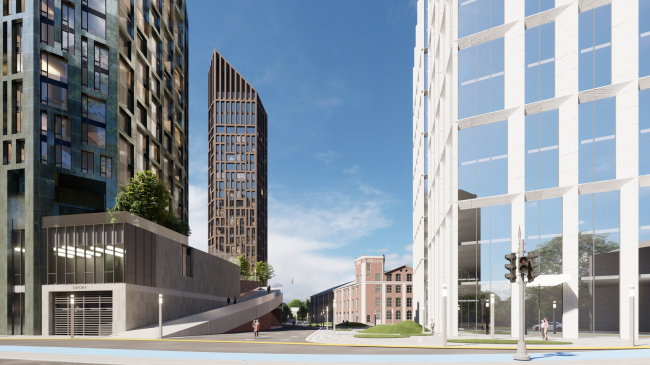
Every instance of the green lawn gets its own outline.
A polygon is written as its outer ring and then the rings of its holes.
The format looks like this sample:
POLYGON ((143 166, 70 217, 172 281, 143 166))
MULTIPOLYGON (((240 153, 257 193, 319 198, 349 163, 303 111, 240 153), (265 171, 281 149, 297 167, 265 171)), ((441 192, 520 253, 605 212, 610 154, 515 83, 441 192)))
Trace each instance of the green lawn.
POLYGON ((359 338, 406 338, 411 337, 407 335, 389 334, 356 334, 358 335, 354 335, 354 337, 359 338))
MULTIPOLYGON (((470 343, 493 344, 517 344, 519 340, 511 340, 489 339, 452 339, 446 341, 450 342, 457 343, 470 343)), ((525 340, 526 344, 543 345, 569 345, 573 342, 552 341, 534 340, 525 340)))
MULTIPOLYGON (((367 329, 360 332, 360 333, 365 334, 387 334, 412 335, 418 335, 422 333, 422 328, 419 324, 412 321, 404 321, 397 324, 389 325, 378 325, 367 329)), ((430 332, 427 328, 424 332, 430 332)))
POLYGON ((344 328, 341 329, 337 328, 336 331, 352 331, 352 329, 348 329, 344 328))

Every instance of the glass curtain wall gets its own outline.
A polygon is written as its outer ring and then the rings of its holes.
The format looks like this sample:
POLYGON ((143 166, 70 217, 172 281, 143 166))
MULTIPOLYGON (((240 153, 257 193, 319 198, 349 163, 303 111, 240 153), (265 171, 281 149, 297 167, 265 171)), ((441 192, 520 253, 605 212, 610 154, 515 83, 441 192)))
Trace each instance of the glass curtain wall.
POLYGON ((555 22, 550 22, 536 27, 525 30, 525 51, 526 71, 525 82, 526 86, 525 97, 527 104, 538 101, 553 98, 555 95, 554 91, 555 83, 554 51, 555 47, 555 22))
MULTIPOLYGON (((562 227, 562 198, 526 202, 525 212, 526 216, 525 230, 526 234, 526 251, 537 251, 540 255, 537 260, 540 264, 540 275, 557 275, 562 274, 563 270, 562 256, 563 252, 562 227)), ((553 302, 556 301, 555 318, 558 327, 557 332, 562 332, 562 312, 563 294, 562 285, 549 287, 535 286, 535 281, 526 287, 525 306, 526 326, 529 330, 533 330, 533 326, 540 323, 542 318, 547 317, 549 321, 549 331, 552 331, 553 319, 553 302)))
POLYGON ((587 90, 611 84, 611 3, 603 6, 590 10, 579 13, 579 91, 587 90))
POLYGON ((508 190, 508 121, 501 121, 481 126, 460 130, 458 135, 459 145, 459 200, 472 199, 507 194, 508 190))
POLYGON ((485 305, 489 300, 491 292, 495 294, 495 332, 504 333, 510 333, 511 319, 510 315, 511 307, 511 284, 504 276, 503 264, 505 255, 511 253, 511 205, 506 205, 464 210, 459 211, 458 273, 458 281, 459 331, 465 331, 477 334, 485 334, 486 327, 490 320, 490 312, 485 305))
POLYGON ((639 175, 650 175, 650 89, 647 89, 639 91, 639 175))
POLYGON ((504 0, 462 0, 458 2, 458 19, 459 23, 458 32, 458 39, 504 24, 504 0))
POLYGON ((525 15, 530 16, 550 9, 554 8, 555 4, 555 0, 525 0, 525 15))
POLYGON ((613 97, 579 104, 579 184, 614 179, 616 178, 616 107, 615 97, 613 97))
POLYGON ((504 39, 503 37, 461 50, 458 54, 459 72, 459 85, 458 118, 462 119, 504 109, 504 39))
POLYGON ((579 200, 579 286, 579 330, 581 336, 612 335, 619 335, 619 279, 620 257, 619 253, 620 243, 620 216, 619 212, 620 202, 620 194, 617 190, 599 193, 580 195, 579 200))
POLYGON ((639 77, 644 77, 650 75, 650 0, 639 0, 639 77))
MULTIPOLYGON (((650 300, 650 186, 639 188, 639 272, 640 276, 639 281, 639 303, 648 303, 650 300)), ((639 333, 650 334, 650 312, 646 310, 639 310, 639 333)))
POLYGON ((46 237, 47 256, 48 284, 86 284, 109 283, 124 283, 124 257, 126 253, 124 245, 124 224, 97 224, 97 225, 75 226, 51 228, 43 230, 43 237, 46 237))
POLYGON ((559 134, 558 109, 525 116, 525 133, 526 137, 525 142, 526 153, 525 166, 525 183, 527 191, 558 187, 559 175, 559 134))

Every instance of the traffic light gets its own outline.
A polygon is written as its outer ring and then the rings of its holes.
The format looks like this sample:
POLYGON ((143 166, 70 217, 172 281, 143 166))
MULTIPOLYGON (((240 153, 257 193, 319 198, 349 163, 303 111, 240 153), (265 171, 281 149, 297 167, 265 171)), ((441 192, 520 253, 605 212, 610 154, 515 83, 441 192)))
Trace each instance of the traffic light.
POLYGON ((505 255, 505 259, 508 260, 509 263, 505 265, 505 269, 509 270, 509 273, 505 274, 505 276, 511 283, 515 283, 517 279, 516 270, 517 272, 517 257, 516 253, 512 253, 510 254, 505 255))
POLYGON ((532 252, 528 252, 527 256, 528 266, 528 272, 527 276, 528 282, 529 283, 533 282, 536 277, 540 275, 540 273, 539 272, 535 272, 535 269, 541 265, 537 262, 535 262, 535 258, 539 257, 539 253, 530 251, 532 252))
POLYGON ((520 256, 518 260, 518 266, 519 270, 518 270, 520 275, 524 275, 528 273, 529 266, 528 263, 528 258, 524 256, 520 256))

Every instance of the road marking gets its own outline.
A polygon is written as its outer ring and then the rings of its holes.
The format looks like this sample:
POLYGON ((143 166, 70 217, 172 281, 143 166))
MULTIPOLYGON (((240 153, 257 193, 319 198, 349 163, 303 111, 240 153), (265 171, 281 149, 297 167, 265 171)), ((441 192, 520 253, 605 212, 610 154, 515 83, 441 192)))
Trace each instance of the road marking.
MULTIPOLYGON (((488 350, 517 350, 516 346, 501 346, 497 347, 477 346, 428 346, 406 345, 386 345, 364 344, 326 343, 292 342, 256 341, 253 343, 266 344, 301 345, 316 346, 366 347, 387 348, 409 348, 432 349, 465 349, 488 350)), ((77 338, 73 339, 67 338, 0 338, 0 341, 42 340, 75 341, 130 341, 153 342, 173 342, 206 343, 244 343, 249 344, 252 342, 229 340, 195 340, 173 339, 120 339, 98 338, 77 338)), ((594 346, 589 347, 585 346, 581 347, 561 346, 542 346, 528 345, 528 350, 631 350, 650 349, 650 346, 604 346, 600 347, 594 346)))

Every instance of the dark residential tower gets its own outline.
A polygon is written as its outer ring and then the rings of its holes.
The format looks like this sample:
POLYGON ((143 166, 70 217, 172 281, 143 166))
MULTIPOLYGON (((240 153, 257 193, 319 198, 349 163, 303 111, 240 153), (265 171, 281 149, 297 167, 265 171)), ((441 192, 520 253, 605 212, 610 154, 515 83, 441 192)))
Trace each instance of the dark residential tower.
POLYGON ((188 54, 188 21, 185 0, 6 0, 1 3, 2 55, 3 65, 0 86, 0 98, 3 105, 0 176, 0 244, 5 245, 0 252, 0 334, 29 335, 42 334, 42 287, 46 285, 87 285, 120 283, 119 266, 106 255, 89 255, 114 241, 120 250, 117 233, 95 226, 84 227, 85 235, 73 236, 72 227, 43 228, 43 217, 103 212, 114 205, 115 197, 139 170, 152 170, 165 181, 172 194, 172 210, 177 217, 187 220, 188 54), (97 268, 98 275, 85 275, 97 268))
POLYGON ((267 115, 256 90, 215 50, 211 62, 208 77, 208 93, 209 173, 209 253, 216 255, 222 255, 233 258, 243 254, 253 266, 257 261, 267 261, 267 198, 267 115))

